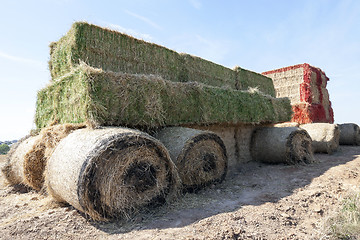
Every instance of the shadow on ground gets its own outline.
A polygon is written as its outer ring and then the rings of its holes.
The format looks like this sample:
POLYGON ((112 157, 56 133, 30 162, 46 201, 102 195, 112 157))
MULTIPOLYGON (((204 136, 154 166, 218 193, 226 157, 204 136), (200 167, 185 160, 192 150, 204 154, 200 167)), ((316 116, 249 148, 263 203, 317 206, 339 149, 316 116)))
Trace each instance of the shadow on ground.
POLYGON ((333 155, 321 154, 315 154, 316 162, 311 164, 292 166, 280 164, 272 165, 254 162, 247 163, 243 165, 240 171, 228 175, 223 183, 212 186, 195 194, 185 194, 182 198, 175 202, 148 212, 139 214, 135 217, 126 223, 122 221, 107 223, 89 222, 94 226, 100 230, 110 234, 126 233, 134 230, 155 229, 180 228, 191 224, 205 218, 219 214, 232 212, 248 205, 259 205, 269 202, 276 202, 283 198, 292 194, 297 189, 307 186, 315 178, 319 177, 331 168, 341 165, 356 159, 360 152, 360 147, 356 146, 342 146, 333 155))

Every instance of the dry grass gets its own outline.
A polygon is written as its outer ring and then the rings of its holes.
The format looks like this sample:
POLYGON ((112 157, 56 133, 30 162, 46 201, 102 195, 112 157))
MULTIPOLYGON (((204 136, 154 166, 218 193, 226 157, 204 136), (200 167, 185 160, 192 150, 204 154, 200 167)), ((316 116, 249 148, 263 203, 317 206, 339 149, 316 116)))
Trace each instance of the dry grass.
POLYGON ((181 127, 169 127, 161 130, 155 135, 165 146, 168 150, 173 161, 177 166, 178 172, 183 184, 185 191, 196 191, 215 182, 221 182, 225 177, 227 170, 227 162, 228 162, 225 145, 219 136, 212 132, 204 131, 181 127))
POLYGON ((166 149, 159 141, 140 131, 123 128, 102 128, 100 129, 81 129, 74 132, 60 142, 48 161, 46 172, 46 183, 47 191, 58 201, 67 202, 96 220, 103 220, 115 218, 128 218, 133 214, 142 209, 163 203, 176 194, 179 187, 179 179, 174 166, 166 149))
POLYGON ((226 123, 234 124, 247 123, 281 122, 290 120, 292 111, 288 98, 279 99, 264 95, 258 92, 241 91, 214 87, 194 82, 184 83, 167 81, 158 76, 142 75, 108 72, 82 64, 71 73, 58 79, 38 93, 36 114, 35 121, 38 128, 46 127, 54 121, 61 123, 79 123, 87 121, 101 126, 124 126, 142 129, 146 127, 173 126, 185 124, 203 124, 226 123))
POLYGON ((233 70, 200 58, 186 54, 180 54, 174 51, 161 46, 143 41, 115 31, 83 22, 76 22, 65 36, 57 42, 50 45, 51 50, 49 66, 53 79, 60 77, 69 72, 81 62, 84 62, 90 66, 108 71, 119 72, 123 72, 135 74, 157 75, 167 80, 177 82, 197 82, 213 86, 242 90, 246 90, 250 87, 257 87, 264 93, 274 97, 274 87, 271 79, 259 74, 240 68, 233 70))
POLYGON ((330 218, 327 223, 327 231, 333 239, 341 239, 345 240, 358 239, 360 238, 360 193, 355 193, 348 196, 344 201, 343 199, 342 207, 337 213, 334 217, 330 218))

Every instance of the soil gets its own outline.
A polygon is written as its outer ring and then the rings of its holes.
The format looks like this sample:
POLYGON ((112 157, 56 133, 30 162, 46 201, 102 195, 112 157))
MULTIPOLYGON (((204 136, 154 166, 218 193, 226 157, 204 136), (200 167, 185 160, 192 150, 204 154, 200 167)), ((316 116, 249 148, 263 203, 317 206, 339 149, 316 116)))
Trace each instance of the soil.
MULTIPOLYGON (((315 154, 316 162, 311 164, 291 166, 287 165, 272 165, 253 162, 244 164, 238 172, 228 175, 224 182, 210 187, 197 193, 186 194, 175 202, 168 204, 145 213, 140 213, 130 220, 105 223, 92 221, 71 206, 62 206, 55 203, 51 198, 19 185, 10 187, 2 174, 0 178, 0 239, 163 239, 327 239, 328 228, 326 222, 338 210, 344 197, 353 192, 359 192, 360 174, 360 146, 341 146, 339 150, 332 155, 322 154, 315 154)), ((0 165, 4 164, 5 159, 1 156, 0 165)))

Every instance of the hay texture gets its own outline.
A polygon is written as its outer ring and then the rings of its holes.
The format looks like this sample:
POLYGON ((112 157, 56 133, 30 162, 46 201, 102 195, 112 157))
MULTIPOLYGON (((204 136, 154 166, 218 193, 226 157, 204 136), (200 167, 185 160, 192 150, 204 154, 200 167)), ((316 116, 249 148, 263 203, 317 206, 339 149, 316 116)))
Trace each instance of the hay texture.
POLYGON ((258 125, 248 124, 228 125, 214 124, 212 125, 188 125, 188 127, 206 131, 212 131, 221 138, 226 148, 228 159, 228 174, 236 173, 242 169, 242 164, 253 160, 250 153, 250 147, 252 134, 255 129, 259 127, 258 125))
POLYGON ((251 146, 251 152, 253 160, 269 163, 285 163, 289 164, 310 163, 314 161, 313 153, 311 145, 312 141, 308 133, 302 129, 294 127, 268 127, 264 128, 260 128, 255 130, 252 137, 251 146))
POLYGON ((274 88, 271 79, 262 75, 253 73, 244 69, 240 71, 236 71, 197 57, 186 54, 181 54, 161 46, 136 39, 124 34, 97 26, 83 22, 76 22, 72 26, 68 33, 57 42, 50 45, 50 57, 49 66, 53 80, 72 71, 80 62, 84 62, 91 67, 103 69, 104 71, 123 72, 134 74, 157 75, 170 81, 179 82, 190 82, 194 81, 213 86, 242 90, 247 90, 248 87, 257 88, 262 92, 274 97, 274 88))
POLYGON ((339 146, 340 130, 337 124, 322 123, 313 123, 309 124, 299 125, 301 126, 299 127, 307 131, 310 136, 312 140, 312 147, 314 152, 318 152, 331 154, 338 149, 339 146))
POLYGON ((24 158, 27 153, 32 149, 35 143, 41 138, 39 135, 33 136, 28 135, 20 140, 16 143, 12 145, 10 150, 7 155, 7 161, 5 165, 2 170, 4 175, 10 184, 14 185, 17 184, 21 184, 25 183, 24 164, 24 158))
POLYGON ((60 141, 73 131, 78 129, 85 128, 87 124, 62 124, 52 126, 42 129, 40 133, 40 137, 35 141, 32 148, 25 154, 23 163, 25 180, 24 183, 29 186, 39 191, 43 186, 44 180, 44 172, 47 161, 56 147, 60 141))
POLYGON ((275 98, 264 95, 256 91, 242 91, 213 87, 193 82, 183 83, 167 81, 160 77, 152 75, 142 75, 108 72, 81 64, 71 73, 53 81, 50 85, 38 92, 35 121, 36 125, 40 129, 47 126, 54 121, 61 123, 72 123, 91 122, 98 125, 107 126, 124 126, 137 128, 167 126, 173 126, 185 124, 240 123, 260 123, 267 122, 272 123, 289 121, 292 113, 288 98, 275 98))
POLYGON ((59 142, 74 130, 87 127, 85 124, 64 124, 62 125, 56 125, 45 128, 36 136, 29 136, 20 141, 20 143, 14 147, 8 156, 8 161, 7 166, 8 172, 6 175, 10 183, 15 184, 21 183, 36 190, 41 190, 44 182, 44 172, 47 161, 59 142))
POLYGON ((340 132, 340 141, 339 139, 340 145, 360 145, 360 129, 358 125, 353 123, 346 123, 344 124, 339 124, 340 132))
POLYGON ((155 134, 155 137, 161 141, 169 151, 171 158, 177 167, 179 175, 182 181, 185 191, 196 191, 215 182, 221 182, 225 177, 227 170, 227 157, 225 145, 219 136, 212 132, 206 131, 202 131, 194 129, 181 127, 169 127, 162 129, 155 134))
POLYGON ((276 93, 276 97, 289 97, 293 108, 294 114, 292 118, 292 122, 297 122, 301 124, 321 122, 328 123, 333 123, 334 121, 333 111, 326 86, 329 79, 322 70, 305 63, 306 64, 301 64, 274 70, 262 73, 264 75, 270 77, 273 81, 276 93))
POLYGON ((48 192, 57 200, 68 203, 96 220, 104 220, 116 218, 128 218, 139 210, 149 207, 153 207, 164 202, 175 194, 179 186, 179 178, 166 148, 156 139, 140 131, 124 128, 108 128, 98 129, 80 129, 70 134, 60 142, 48 161, 46 172, 46 184, 48 192))

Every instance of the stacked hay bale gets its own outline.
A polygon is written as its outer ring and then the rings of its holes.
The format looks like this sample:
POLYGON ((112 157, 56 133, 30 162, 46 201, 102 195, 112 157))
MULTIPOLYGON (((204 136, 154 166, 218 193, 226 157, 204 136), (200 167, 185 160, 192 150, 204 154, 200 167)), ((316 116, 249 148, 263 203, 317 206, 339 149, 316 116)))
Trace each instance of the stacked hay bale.
POLYGON ((65 201, 97 220, 120 217, 127 217, 141 208, 161 202, 176 193, 179 185, 178 174, 167 150, 162 143, 145 133, 123 127, 138 128, 149 132, 163 127, 192 125, 200 128, 204 126, 228 126, 235 141, 224 141, 213 133, 181 128, 170 131, 163 129, 158 135, 171 151, 172 158, 185 173, 180 172, 181 179, 186 188, 196 188, 224 179, 227 167, 227 154, 225 150, 234 147, 233 158, 239 158, 242 145, 250 157, 249 150, 251 135, 254 125, 270 124, 289 121, 292 113, 289 98, 275 98, 275 90, 271 79, 238 67, 233 70, 187 54, 180 54, 155 44, 145 42, 111 30, 81 22, 74 24, 68 33, 57 42, 51 44, 49 67, 51 72, 52 80, 48 86, 38 92, 35 122, 38 129, 46 129, 54 122, 61 124, 80 124, 85 122, 100 129, 63 130, 58 134, 41 134, 52 138, 37 137, 24 140, 24 149, 13 153, 14 158, 7 168, 10 176, 22 175, 15 181, 24 182, 27 175, 32 176, 27 182, 32 188, 40 189, 45 181, 47 191, 59 201, 65 201), (170 141, 176 131, 180 141, 170 141), (103 126, 117 126, 110 128, 103 128, 103 126), (35 170, 34 165, 40 167, 35 170))
POLYGON ((101 69, 105 71, 122 72, 134 74, 157 75, 167 80, 177 82, 197 82, 212 86, 241 90, 248 90, 248 88, 258 88, 262 93, 275 97, 274 87, 271 79, 260 74, 239 68, 233 70, 197 57, 186 54, 181 54, 161 46, 143 41, 118 32, 83 22, 76 22, 72 26, 69 32, 57 42, 51 43, 49 67, 53 79, 56 79, 70 72, 78 65, 83 62, 92 67, 101 69))
POLYGON ((262 73, 262 74, 271 78, 274 84, 277 97, 290 97, 291 103, 294 113, 292 117, 292 121, 302 124, 317 122, 332 123, 334 122, 333 112, 328 92, 326 88, 327 82, 329 79, 321 69, 309 65, 310 64, 306 64, 301 64, 274 70, 262 73))

